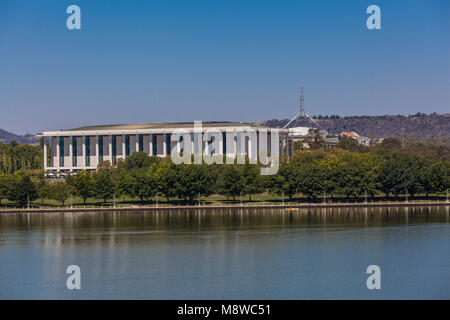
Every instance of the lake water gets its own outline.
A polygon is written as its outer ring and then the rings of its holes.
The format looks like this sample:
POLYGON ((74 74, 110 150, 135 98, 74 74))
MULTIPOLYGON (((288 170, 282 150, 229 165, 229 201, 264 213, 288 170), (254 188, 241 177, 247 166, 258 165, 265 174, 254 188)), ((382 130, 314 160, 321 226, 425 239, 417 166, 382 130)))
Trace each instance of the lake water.
POLYGON ((0 299, 334 299, 450 299, 450 234, 449 207, 418 207, 410 208, 288 210, 227 210, 211 212, 182 211, 164 212, 0 214, 0 299), (81 290, 67 290, 66 284, 68 265, 78 265, 81 269, 81 290), (368 290, 366 267, 377 264, 381 270, 381 290, 368 290))

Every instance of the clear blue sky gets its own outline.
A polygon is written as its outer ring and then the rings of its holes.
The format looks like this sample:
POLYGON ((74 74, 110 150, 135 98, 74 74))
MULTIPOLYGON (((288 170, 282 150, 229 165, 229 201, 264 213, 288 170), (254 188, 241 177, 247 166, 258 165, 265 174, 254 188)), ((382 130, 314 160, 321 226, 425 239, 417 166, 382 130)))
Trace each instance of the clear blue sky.
POLYGON ((306 109, 312 114, 366 115, 450 112, 450 0, 377 1, 353 0, 330 1, 196 0, 139 1, 133 0, 98 1, 64 0, 42 1, 0 0, 0 128, 17 133, 33 133, 92 124, 226 120, 251 121, 292 117, 298 109, 299 83, 305 83, 306 109), (382 30, 369 31, 366 27, 366 7, 374 3, 381 7, 382 30), (74 3, 81 7, 82 29, 70 31, 66 27, 66 7, 74 3))

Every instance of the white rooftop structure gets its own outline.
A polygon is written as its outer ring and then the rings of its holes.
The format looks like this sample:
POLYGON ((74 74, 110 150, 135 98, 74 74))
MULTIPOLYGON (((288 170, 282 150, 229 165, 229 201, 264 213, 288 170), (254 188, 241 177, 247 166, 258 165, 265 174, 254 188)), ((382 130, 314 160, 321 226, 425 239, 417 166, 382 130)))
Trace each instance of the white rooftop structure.
POLYGON ((310 130, 315 128, 309 127, 294 127, 288 129, 289 131, 289 137, 292 138, 303 138, 308 136, 310 130))

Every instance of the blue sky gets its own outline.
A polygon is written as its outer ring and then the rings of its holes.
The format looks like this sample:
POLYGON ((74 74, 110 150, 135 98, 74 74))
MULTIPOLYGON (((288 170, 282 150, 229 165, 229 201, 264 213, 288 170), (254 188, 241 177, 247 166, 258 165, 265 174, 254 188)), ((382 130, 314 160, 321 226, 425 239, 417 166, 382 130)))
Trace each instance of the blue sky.
POLYGON ((309 114, 369 115, 450 112, 450 0, 373 1, 357 0, 333 1, 318 0, 312 1, 194 0, 140 1, 132 0, 98 1, 64 0, 42 1, 0 0, 0 128, 17 133, 33 133, 92 124, 209 120, 252 121, 291 117, 298 111, 299 84, 304 83, 306 97, 305 104, 309 114), (66 25, 66 7, 75 3, 81 7, 82 30, 67 30, 66 25), (372 3, 381 7, 381 30, 367 30, 365 10, 372 3))

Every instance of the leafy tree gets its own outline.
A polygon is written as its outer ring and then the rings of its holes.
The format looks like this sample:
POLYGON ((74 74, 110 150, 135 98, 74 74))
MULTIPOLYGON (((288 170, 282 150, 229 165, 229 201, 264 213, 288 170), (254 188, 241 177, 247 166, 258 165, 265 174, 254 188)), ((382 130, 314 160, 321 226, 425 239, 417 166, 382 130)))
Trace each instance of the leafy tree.
POLYGON ((150 168, 140 168, 135 170, 132 174, 132 194, 140 199, 141 202, 144 202, 144 199, 148 199, 155 195, 157 190, 157 185, 155 175, 156 168, 154 166, 150 168))
POLYGON ((127 195, 131 197, 135 196, 134 195, 133 188, 133 179, 130 173, 127 169, 123 168, 119 169, 113 170, 111 178, 113 182, 114 186, 114 192, 118 195, 127 195))
POLYGON ((27 170, 42 169, 43 165, 43 154, 42 149, 38 146, 33 146, 24 144, 20 145, 15 141, 8 144, 4 144, 0 142, 0 172, 7 173, 13 173, 18 170, 27 170))
POLYGON ((280 167, 278 173, 269 177, 267 182, 269 190, 272 194, 282 195, 283 194, 289 196, 289 199, 292 199, 294 195, 299 192, 299 178, 300 162, 291 162, 289 163, 283 163, 280 167))
POLYGON ((97 171, 110 171, 112 170, 112 166, 109 160, 105 160, 98 163, 97 167, 97 171))
POLYGON ((218 188, 219 193, 226 196, 227 198, 232 197, 233 201, 236 199, 234 198, 244 192, 244 179, 241 170, 235 165, 223 165, 222 171, 219 177, 218 188))
POLYGON ((418 157, 409 155, 404 153, 394 153, 392 154, 387 154, 386 159, 380 169, 379 181, 380 183, 380 188, 389 198, 389 193, 393 193, 396 197, 407 190, 412 196, 421 190, 420 178, 421 166, 420 160, 418 157))
POLYGON ((362 167, 361 191, 367 193, 373 200, 375 196, 378 192, 378 177, 380 173, 380 169, 382 164, 383 164, 384 158, 379 155, 380 154, 374 153, 367 153, 358 155, 358 160, 362 167))
POLYGON ((10 185, 8 195, 8 199, 14 202, 19 206, 24 206, 28 203, 33 201, 37 199, 37 190, 29 174, 23 170, 19 170, 14 173, 11 177, 11 179, 8 184, 10 185))
POLYGON ((197 165, 193 164, 191 165, 181 164, 176 166, 178 175, 178 180, 176 184, 178 197, 185 200, 189 199, 191 201, 200 194, 202 196, 207 196, 211 194, 212 190, 212 182, 211 177, 208 170, 206 169, 206 165, 197 165))
POLYGON ((309 200, 315 199, 325 191, 327 187, 326 180, 326 176, 324 172, 316 161, 313 162, 307 162, 298 170, 299 190, 302 194, 306 195, 309 200))
POLYGON ((362 192, 363 184, 362 184, 365 173, 365 169, 362 164, 356 156, 352 154, 342 161, 337 172, 337 180, 338 192, 345 195, 347 198, 352 197, 356 200, 362 192))
POLYGON ((247 163, 243 165, 242 174, 244 185, 244 193, 248 195, 250 202, 252 194, 256 194, 261 193, 264 191, 263 181, 261 176, 259 166, 247 163))
POLYGON ((346 150, 354 152, 361 151, 365 148, 364 147, 358 143, 358 142, 355 138, 349 137, 344 137, 336 144, 336 148, 340 148, 346 150))
POLYGON ((0 172, 0 206, 1 204, 2 199, 4 199, 8 197, 8 191, 10 179, 9 178, 7 175, 0 172))
POLYGON ((61 181, 57 181, 57 182, 52 183, 50 189, 50 193, 51 199, 55 200, 59 202, 63 205, 64 205, 66 200, 69 198, 72 193, 73 190, 71 186, 65 182, 61 181))
POLYGON ((437 161, 428 166, 429 167, 424 170, 424 174, 422 176, 422 183, 424 187, 427 197, 432 192, 438 194, 446 191, 450 186, 450 161, 443 162, 445 161, 437 161))
POLYGON ((86 199, 94 195, 94 182, 92 177, 89 172, 83 170, 83 171, 79 172, 74 176, 68 176, 65 181, 71 186, 72 186, 74 191, 76 195, 82 197, 84 205, 86 204, 86 199))
POLYGON ((41 199, 41 203, 43 206, 44 202, 44 199, 49 198, 50 198, 50 191, 49 185, 46 181, 43 172, 39 172, 39 174, 38 175, 32 176, 32 180, 36 188, 37 192, 37 197, 41 199))
POLYGON ((177 182, 178 178, 177 175, 177 171, 174 164, 170 164, 166 162, 161 162, 158 166, 155 173, 155 177, 158 191, 163 194, 166 198, 167 202, 169 202, 170 198, 177 195, 177 182))
POLYGON ((51 194, 52 196, 52 188, 51 184, 47 183, 45 183, 43 184, 38 186, 38 198, 42 199, 41 200, 41 204, 44 205, 44 200, 47 199, 52 199, 51 194))
POLYGON ((403 160, 405 168, 404 179, 403 185, 401 187, 405 191, 406 191, 413 197, 418 193, 422 192, 424 190, 421 181, 421 174, 425 167, 423 159, 415 155, 405 155, 403 160))
POLYGON ((396 152, 400 151, 402 147, 402 143, 400 139, 396 138, 387 138, 382 141, 381 146, 385 151, 390 152, 396 152))
POLYGON ((106 203, 107 199, 111 198, 114 194, 115 188, 112 178, 112 173, 110 169, 102 169, 94 173, 93 177, 94 183, 94 193, 97 198, 103 199, 104 203, 106 203))
POLYGON ((145 168, 150 167, 153 163, 157 163, 161 160, 157 157, 147 155, 145 152, 136 152, 131 155, 125 159, 123 163, 123 167, 127 169, 132 169, 145 168))

